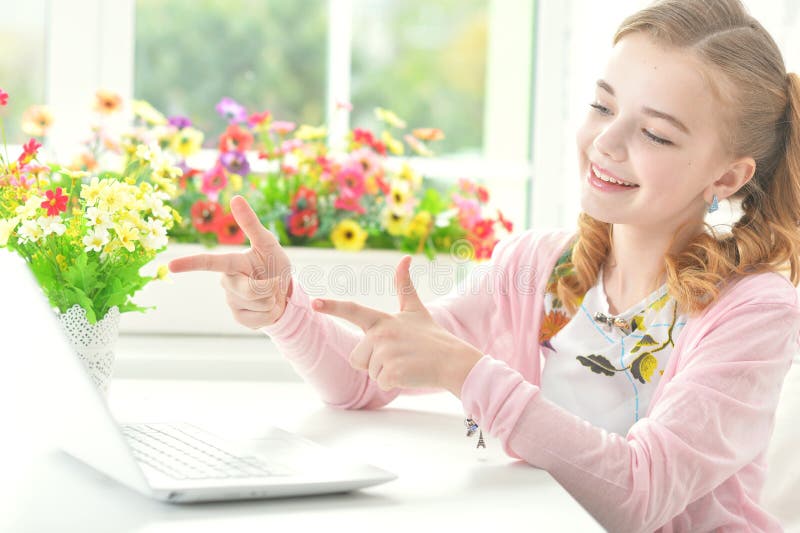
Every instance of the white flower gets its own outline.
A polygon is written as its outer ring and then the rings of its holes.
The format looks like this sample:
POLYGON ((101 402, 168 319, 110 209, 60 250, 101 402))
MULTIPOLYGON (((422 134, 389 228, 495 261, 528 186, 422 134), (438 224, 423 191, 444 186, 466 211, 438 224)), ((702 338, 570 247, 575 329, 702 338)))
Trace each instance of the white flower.
POLYGON ((60 216, 42 217, 37 218, 37 222, 41 228, 44 236, 54 233, 61 236, 66 230, 66 226, 62 222, 60 216))
POLYGON ((84 236, 82 241, 85 246, 85 252, 91 251, 100 252, 109 241, 109 232, 104 228, 90 231, 84 236))
POLYGON ((150 220, 146 222, 146 230, 141 240, 144 247, 149 250, 157 250, 162 248, 167 245, 168 241, 167 236, 167 230, 163 225, 162 221, 158 220, 150 220))
POLYGON ((97 204, 98 201, 107 187, 106 179, 101 183, 97 177, 93 177, 89 185, 85 185, 81 188, 80 197, 84 199, 87 205, 93 206, 97 204))
POLYGON ((23 206, 18 206, 15 211, 22 219, 33 219, 37 215, 38 211, 41 207, 41 203, 44 201, 42 197, 35 196, 31 196, 26 202, 23 206))
POLYGON ((0 246, 6 246, 10 236, 13 231, 19 223, 19 218, 15 217, 10 219, 0 219, 0 246))
POLYGON ((36 220, 29 219, 23 221, 18 232, 21 243, 30 242, 36 243, 43 235, 42 229, 36 220))
POLYGON ((136 149, 136 157, 144 161, 149 162, 153 157, 153 152, 148 145, 144 144, 139 144, 136 149))
POLYGON ((86 212, 86 218, 89 225, 94 227, 95 231, 104 229, 108 231, 112 226, 111 218, 109 212, 100 209, 96 207, 89 207, 86 212))

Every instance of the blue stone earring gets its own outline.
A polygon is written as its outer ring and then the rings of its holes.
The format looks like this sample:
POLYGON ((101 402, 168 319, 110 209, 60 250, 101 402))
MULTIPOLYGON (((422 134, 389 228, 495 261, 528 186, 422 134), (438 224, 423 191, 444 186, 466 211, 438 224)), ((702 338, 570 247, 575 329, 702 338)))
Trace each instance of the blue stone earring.
POLYGON ((708 208, 708 213, 712 213, 719 209, 717 194, 713 194, 712 202, 708 208))

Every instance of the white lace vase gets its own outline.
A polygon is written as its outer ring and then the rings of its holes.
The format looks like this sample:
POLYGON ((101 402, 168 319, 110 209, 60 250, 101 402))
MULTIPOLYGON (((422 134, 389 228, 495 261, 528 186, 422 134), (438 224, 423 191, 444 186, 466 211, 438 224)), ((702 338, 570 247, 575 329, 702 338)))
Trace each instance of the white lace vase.
POLYGON ((76 304, 69 308, 66 312, 59 315, 60 321, 74 350, 78 355, 96 386, 106 395, 113 370, 115 345, 118 338, 120 314, 117 306, 112 307, 103 318, 92 324, 88 322, 85 309, 76 304))

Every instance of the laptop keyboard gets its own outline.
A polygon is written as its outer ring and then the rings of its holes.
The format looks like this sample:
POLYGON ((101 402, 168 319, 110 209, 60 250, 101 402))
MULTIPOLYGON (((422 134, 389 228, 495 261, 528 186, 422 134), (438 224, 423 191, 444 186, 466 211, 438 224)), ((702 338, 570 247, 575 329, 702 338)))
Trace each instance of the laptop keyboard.
POLYGON ((286 469, 278 465, 268 465, 260 458, 253 456, 244 456, 231 453, 177 427, 164 424, 152 425, 138 424, 122 426, 122 430, 137 460, 172 478, 180 480, 267 477, 289 474, 286 469))

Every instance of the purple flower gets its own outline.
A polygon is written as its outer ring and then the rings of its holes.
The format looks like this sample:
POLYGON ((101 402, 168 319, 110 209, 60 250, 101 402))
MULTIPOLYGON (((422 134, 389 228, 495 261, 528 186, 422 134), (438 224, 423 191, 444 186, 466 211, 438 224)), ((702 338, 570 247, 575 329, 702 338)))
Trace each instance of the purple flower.
POLYGON ((247 121, 247 113, 245 108, 240 104, 231 98, 227 97, 223 97, 221 101, 217 105, 215 109, 221 115, 230 123, 237 123, 247 121))
POLYGON ((250 170, 250 166, 245 154, 243 152, 235 151, 229 151, 221 154, 220 159, 221 164, 230 172, 242 176, 246 176, 250 170))
POLYGON ((184 128, 191 127, 193 122, 187 117, 175 115, 168 118, 168 123, 173 126, 180 130, 184 128))

